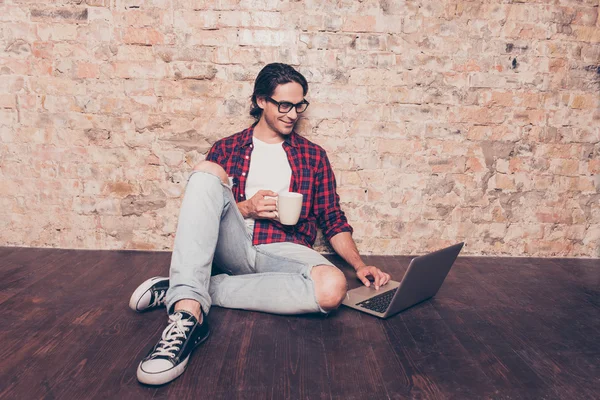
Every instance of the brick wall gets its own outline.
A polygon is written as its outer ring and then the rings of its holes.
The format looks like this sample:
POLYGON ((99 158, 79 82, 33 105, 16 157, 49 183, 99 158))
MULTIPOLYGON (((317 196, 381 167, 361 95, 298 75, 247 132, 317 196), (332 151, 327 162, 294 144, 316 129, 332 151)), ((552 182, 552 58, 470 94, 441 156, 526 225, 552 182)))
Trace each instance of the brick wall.
POLYGON ((265 63, 277 61, 296 65, 310 81, 310 107, 298 130, 327 149, 338 178, 343 205, 355 229, 355 237, 362 253, 417 254, 462 240, 468 242, 463 254, 600 257, 600 24, 597 1, 528 1, 256 0, 0 0, 0 245, 121 249, 171 249, 184 185, 192 165, 203 160, 213 141, 249 126, 248 111, 253 79, 265 63))

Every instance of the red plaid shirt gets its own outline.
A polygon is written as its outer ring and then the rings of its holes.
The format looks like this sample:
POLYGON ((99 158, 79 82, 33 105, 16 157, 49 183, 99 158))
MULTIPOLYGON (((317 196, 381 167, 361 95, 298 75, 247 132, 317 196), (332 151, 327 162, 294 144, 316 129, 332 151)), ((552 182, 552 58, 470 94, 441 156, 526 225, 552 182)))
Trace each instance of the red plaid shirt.
MULTIPOLYGON (((253 245, 280 242, 292 242, 312 247, 317 235, 317 221, 327 241, 340 232, 354 232, 339 205, 339 197, 336 191, 336 180, 324 149, 292 131, 285 139, 283 144, 292 172, 289 191, 303 193, 303 204, 299 222, 293 226, 286 226, 276 221, 264 219, 255 220, 253 245)), ((237 203, 246 200, 245 195, 247 178, 253 146, 252 141, 253 127, 218 141, 209 150, 206 160, 219 164, 233 180, 233 194, 237 203)))

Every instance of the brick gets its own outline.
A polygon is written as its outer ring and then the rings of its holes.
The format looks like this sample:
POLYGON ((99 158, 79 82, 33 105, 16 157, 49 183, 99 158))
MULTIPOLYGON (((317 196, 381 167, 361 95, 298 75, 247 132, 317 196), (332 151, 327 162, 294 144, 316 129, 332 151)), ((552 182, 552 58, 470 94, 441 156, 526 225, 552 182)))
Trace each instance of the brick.
POLYGON ((501 34, 502 37, 513 39, 536 39, 545 40, 550 34, 550 25, 538 24, 530 24, 519 21, 507 21, 503 26, 501 34))
POLYGON ((480 172, 485 170, 484 161, 483 163, 480 159, 473 157, 471 157, 466 160, 466 172, 476 172, 474 173, 480 172))
POLYGON ((126 45, 121 45, 118 49, 116 54, 112 58, 119 61, 127 61, 131 62, 136 61, 150 62, 154 62, 157 56, 161 57, 158 53, 159 51, 156 47, 152 46, 126 45))
POLYGON ((12 94, 0 94, 0 108, 16 108, 16 96, 12 94))
POLYGON ((174 77, 177 79, 210 80, 216 77, 217 69, 210 65, 205 63, 183 62, 174 62, 170 65, 172 69, 174 77))
MULTIPOLYGON (((152 48, 154 55, 158 57, 164 62, 169 63, 173 61, 185 61, 206 62, 215 60, 215 53, 222 48, 217 49, 210 47, 181 48, 169 46, 153 46, 152 48)), ((148 55, 149 59, 153 59, 154 57, 152 53, 148 55)))
POLYGON ((165 14, 163 10, 157 9, 129 9, 124 12, 121 15, 122 20, 124 25, 130 27, 159 27, 163 25, 165 17, 169 14, 165 14))
POLYGON ((424 148, 420 141, 416 140, 388 139, 379 139, 378 142, 378 150, 381 152, 385 152, 401 154, 413 154, 422 151, 424 148))
POLYGON ((457 157, 453 158, 443 158, 431 159, 427 162, 431 168, 431 173, 463 173, 466 171, 467 167, 466 168, 467 159, 463 157, 457 157))
POLYGON ((82 23, 87 22, 88 16, 88 9, 86 8, 81 9, 73 8, 33 8, 30 13, 32 22, 45 22, 49 21, 58 22, 63 22, 82 23))
POLYGON ((85 0, 85 3, 90 6, 97 7, 106 7, 110 6, 110 0, 85 0))
MULTIPOLYGON (((367 89, 369 98, 375 101, 386 103, 413 104, 420 104, 424 103, 425 94, 418 90, 410 90, 404 87, 384 87, 368 86, 367 89)), ((430 103, 434 103, 434 101, 429 101, 430 103)))
POLYGON ((308 49, 336 49, 357 48, 357 42, 360 38, 359 34, 358 40, 354 35, 348 34, 342 35, 338 35, 322 32, 324 33, 300 33, 298 38, 299 42, 304 43, 308 49))
POLYGON ((270 57, 267 55, 274 54, 265 48, 265 51, 258 51, 254 48, 238 47, 234 48, 218 47, 210 59, 217 64, 237 64, 248 65, 259 64, 263 58, 270 57))
POLYGON ((574 37, 575 35, 576 40, 589 43, 596 44, 600 42, 600 27, 596 26, 582 26, 572 25, 574 37))
POLYGON ((124 198, 130 195, 135 195, 139 194, 138 188, 134 185, 128 182, 109 182, 111 181, 103 183, 100 193, 105 196, 114 196, 117 198, 124 198))
POLYGON ((243 46, 281 46, 285 44, 294 42, 296 36, 293 31, 282 31, 260 30, 239 29, 239 44, 243 46))
POLYGON ((592 63, 596 61, 600 58, 600 46, 589 44, 581 44, 580 51, 581 58, 583 62, 588 63, 592 63))
POLYGON ((476 60, 470 59, 458 64, 454 64, 452 68, 453 71, 462 72, 479 72, 481 71, 481 67, 476 60))
POLYGON ((289 15, 290 24, 301 31, 306 32, 314 32, 327 30, 330 31, 338 31, 341 27, 343 21, 339 17, 337 18, 338 26, 331 26, 334 24, 335 16, 330 19, 325 17, 323 14, 317 13, 313 10, 303 13, 296 13, 290 16, 289 15), (327 22, 330 25, 329 29, 325 26, 327 22))
POLYGON ((344 20, 342 27, 342 31, 347 32, 375 32, 376 28, 377 20, 375 16, 363 15, 358 16, 348 15, 344 20))
POLYGON ((9 108, 2 108, 4 109, 0 109, 0 125, 9 126, 11 126, 15 124, 17 120, 17 115, 16 111, 9 108))
POLYGON ((284 27, 284 22, 283 18, 282 13, 278 12, 262 11, 250 12, 251 26, 265 28, 276 29, 284 27))
MULTIPOLYGON (((121 0, 120 2, 123 7, 127 9, 152 8, 166 9, 170 7, 173 2, 170 0, 121 0)), ((200 6, 206 3, 208 0, 199 0, 195 2, 195 5, 200 6)), ((175 0, 180 2, 184 2, 187 0, 175 0)))
POLYGON ((515 94, 511 92, 502 92, 494 91, 490 93, 486 93, 484 97, 486 99, 482 104, 489 107, 493 106, 508 107, 513 107, 515 104, 515 94))
MULTIPOLYGON (((100 21, 92 21, 87 25, 79 26, 77 33, 79 42, 87 43, 108 44, 113 40, 114 36, 114 30, 111 23, 104 21, 98 20, 100 21)), ((110 50, 110 47, 107 49, 110 50)))
POLYGON ((48 42, 41 42, 37 41, 37 42, 32 43, 31 52, 34 56, 34 57, 48 59, 52 58, 53 54, 54 47, 54 43, 48 42))
POLYGON ((403 20, 400 16, 394 15, 389 15, 381 14, 377 13, 375 17, 376 21, 375 25, 374 32, 388 33, 395 34, 401 34, 403 31, 403 20))
POLYGON ((149 211, 158 210, 166 206, 165 196, 149 195, 151 196, 136 196, 130 195, 121 200, 120 205, 123 216, 134 215, 140 216, 149 211))
POLYGON ((315 102, 317 104, 313 104, 311 101, 311 105, 308 109, 306 113, 308 118, 342 118, 343 108, 341 105, 329 104, 324 103, 322 104, 315 102))
POLYGON ((537 93, 519 93, 516 97, 516 105, 519 106, 529 108, 540 108, 542 101, 542 96, 537 93))
MULTIPOLYGON (((250 10, 273 11, 285 11, 287 6, 286 2, 282 2, 279 0, 239 0, 238 8, 245 10, 250 10)), ((237 0, 233 2, 238 4, 237 0)))
POLYGON ((572 224, 572 219, 571 215, 563 210, 554 210, 546 208, 540 207, 539 211, 536 212, 536 218, 539 223, 544 223, 572 224))
POLYGON ((593 193, 597 190, 595 186, 594 179, 593 177, 585 177, 563 176, 555 176, 555 183, 558 185, 556 190, 560 193, 565 192, 586 192, 593 193))
POLYGON ((21 94, 19 94, 15 97, 17 97, 17 101, 21 110, 30 110, 37 107, 39 98, 39 96, 35 95, 21 94))
POLYGON ((221 46, 224 42, 230 45, 239 44, 238 34, 238 30, 229 28, 230 29, 208 30, 198 31, 193 35, 186 36, 184 44, 188 46, 221 46))
POLYGON ((561 159, 551 159, 550 162, 551 168, 551 172, 557 175, 575 176, 578 175, 579 169, 579 160, 561 159))
POLYGON ((73 41, 77 39, 77 25, 71 24, 39 24, 36 26, 37 34, 39 39, 46 42, 51 41, 56 42, 69 41, 73 41))
POLYGON ((586 225, 582 225, 562 226, 558 227, 550 225, 545 225, 545 231, 544 238, 548 240, 570 239, 573 240, 583 240, 585 236, 586 229, 586 225))
POLYGON ((451 122, 466 122, 484 125, 487 124, 499 124, 504 122, 509 117, 504 110, 499 108, 464 107, 460 107, 457 112, 451 114, 451 122))
POLYGON ((503 191, 509 192, 517 190, 515 184, 514 177, 504 174, 496 174, 492 176, 489 182, 488 190, 491 189, 499 189, 503 191))
POLYGON ((587 161, 586 166, 587 172, 590 174, 600 174, 600 159, 594 159, 596 160, 591 160, 587 161))
POLYGON ((587 193, 591 194, 596 193, 600 190, 600 177, 597 175, 593 177, 586 177, 580 176, 577 180, 577 191, 583 193, 587 193))
POLYGON ((91 63, 85 62, 80 62, 77 66, 76 73, 76 77, 79 78, 97 78, 99 70, 97 65, 91 63))
POLYGON ((554 186, 554 177, 552 176, 536 175, 533 180, 535 190, 546 190, 554 186))
POLYGON ((570 107, 576 109, 597 109, 599 106, 598 101, 598 97, 594 95, 590 94, 581 94, 579 95, 575 95, 571 96, 570 107))
POLYGON ((121 216, 108 216, 104 215, 98 217, 99 225, 104 230, 110 235, 119 238, 127 238, 132 235, 132 232, 136 229, 151 230, 156 228, 156 220, 153 218, 141 218, 141 219, 133 217, 129 218, 124 218, 121 216))
POLYGON ((508 20, 535 22, 541 21, 544 10, 543 6, 540 4, 528 4, 521 3, 517 4, 512 4, 509 9, 507 15, 506 14, 508 20))
POLYGON ((583 25, 592 26, 597 25, 598 17, 598 8, 596 4, 595 6, 591 7, 575 7, 574 9, 575 15, 573 21, 572 19, 572 24, 577 25, 583 25))
POLYGON ((550 256, 563 256, 570 253, 571 249, 572 251, 573 244, 564 240, 554 241, 549 241, 538 240, 534 241, 526 241, 524 251, 527 252, 540 252, 543 254, 547 254, 550 256))
POLYGON ((154 91, 154 82, 149 80, 139 79, 129 79, 124 82, 124 93, 128 96, 153 96, 155 92, 154 91))
POLYGON ((347 118, 355 117, 356 119, 366 121, 371 121, 390 120, 389 115, 390 111, 388 107, 384 105, 360 105, 346 104, 342 106, 342 117, 347 118))
POLYGON ((100 7, 92 7, 88 9, 88 19, 89 23, 95 23, 104 22, 114 24, 116 15, 108 8, 100 7))
POLYGON ((29 18, 27 14, 27 9, 23 8, 19 6, 9 5, 5 3, 0 2, 0 21, 8 21, 15 22, 19 21, 24 22, 28 22, 29 18))
POLYGON ((591 226, 586 232, 583 240, 587 245, 587 243, 596 244, 600 241, 600 227, 591 226))
POLYGON ((423 27, 423 19, 420 17, 407 17, 402 20, 402 32, 405 34, 410 34, 419 32, 423 27))
POLYGON ((212 25, 216 28, 217 27, 227 27, 232 28, 257 26, 253 24, 250 12, 244 11, 224 11, 218 13, 214 11, 213 15, 207 14, 204 12, 200 13, 203 15, 210 15, 210 20, 214 21, 212 25))
POLYGON ((579 109, 558 109, 557 111, 548 111, 548 125, 553 126, 570 126, 578 128, 588 128, 594 125, 594 120, 595 118, 594 113, 589 110, 579 109))
POLYGON ((379 34, 372 34, 366 33, 364 34, 359 34, 356 39, 349 43, 349 46, 358 50, 364 50, 385 51, 388 49, 387 40, 387 35, 379 34))
POLYGON ((28 22, 2 22, 1 39, 3 43, 3 51, 6 45, 7 46, 12 42, 18 40, 23 40, 29 43, 31 43, 39 39, 37 35, 37 24, 32 24, 28 22))
POLYGON ((123 42, 127 44, 134 44, 149 45, 164 44, 164 35, 153 28, 138 28, 128 27, 121 33, 123 42))
POLYGON ((522 111, 515 111, 512 116, 512 121, 515 123, 525 125, 535 125, 540 126, 545 124, 547 114, 545 110, 524 110, 522 111))
MULTIPOLYGON (((178 32, 194 34, 198 29, 203 30, 210 30, 217 29, 221 26, 227 26, 227 16, 232 15, 233 17, 236 13, 226 14, 223 18, 225 22, 224 24, 220 24, 221 14, 215 11, 204 10, 200 11, 178 10, 175 14, 174 20, 175 30, 178 32)), ((249 17, 248 13, 239 13, 242 15, 249 17)), ((230 25, 236 27, 239 25, 230 25)))
POLYGON ((151 62, 117 62, 112 64, 115 76, 122 78, 137 78, 141 77, 150 78, 164 78, 167 74, 167 68, 163 65, 151 62))
POLYGON ((18 57, 20 58, 29 56, 31 53, 31 45, 23 39, 17 39, 10 42, 4 49, 5 53, 9 54, 13 57, 18 57))
POLYGON ((85 45, 81 44, 65 42, 59 42, 55 43, 52 42, 53 54, 57 59, 64 58, 87 58, 91 57, 91 52, 87 49, 85 45))
POLYGON ((505 76, 496 73, 474 72, 468 75, 469 86, 475 88, 499 88, 507 86, 507 81, 505 76))

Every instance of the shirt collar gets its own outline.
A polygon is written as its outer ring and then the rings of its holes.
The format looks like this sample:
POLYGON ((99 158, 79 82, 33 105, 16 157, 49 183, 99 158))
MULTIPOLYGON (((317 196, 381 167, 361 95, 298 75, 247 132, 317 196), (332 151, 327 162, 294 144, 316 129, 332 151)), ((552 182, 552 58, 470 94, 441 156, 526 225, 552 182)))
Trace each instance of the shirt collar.
MULTIPOLYGON (((242 132, 242 135, 240 143, 242 147, 246 147, 252 144, 252 140, 253 136, 254 126, 251 126, 242 132)), ((293 147, 296 147, 297 143, 296 132, 292 131, 289 135, 285 136, 284 142, 293 147)))

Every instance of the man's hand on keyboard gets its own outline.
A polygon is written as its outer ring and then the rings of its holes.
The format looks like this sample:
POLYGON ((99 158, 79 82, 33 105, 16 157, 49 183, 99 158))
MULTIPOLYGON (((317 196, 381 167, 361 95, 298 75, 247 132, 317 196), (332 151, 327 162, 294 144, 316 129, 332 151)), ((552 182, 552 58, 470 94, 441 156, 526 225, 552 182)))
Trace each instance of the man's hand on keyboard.
POLYGON ((385 285, 391 278, 389 274, 385 273, 378 268, 374 266, 364 266, 357 269, 356 272, 357 277, 360 279, 365 286, 370 287, 371 283, 367 277, 371 277, 376 290, 381 286, 385 285))

